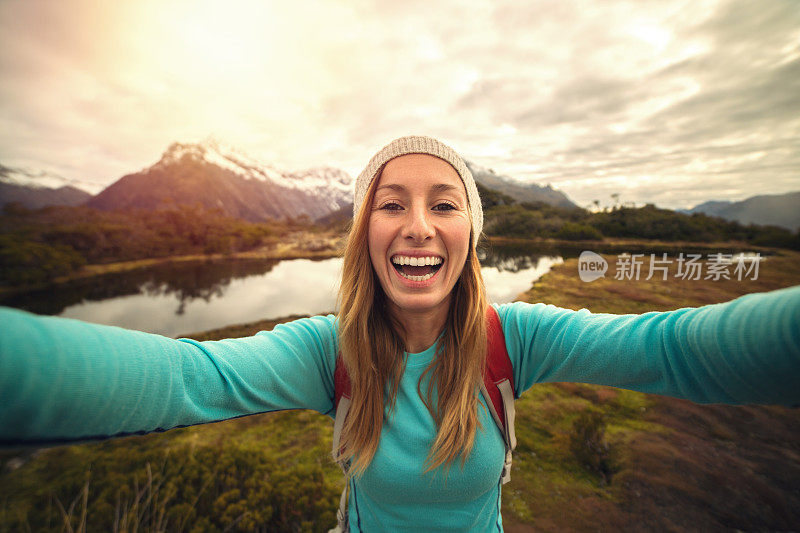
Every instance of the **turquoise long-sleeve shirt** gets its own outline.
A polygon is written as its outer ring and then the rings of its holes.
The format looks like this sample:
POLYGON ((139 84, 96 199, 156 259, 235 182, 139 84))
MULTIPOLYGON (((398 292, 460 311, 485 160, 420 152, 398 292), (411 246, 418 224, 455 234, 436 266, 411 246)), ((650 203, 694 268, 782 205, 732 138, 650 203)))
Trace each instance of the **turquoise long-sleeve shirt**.
MULTIPOLYGON (((0 444, 16 445, 70 442, 148 432, 276 410, 308 408, 333 417, 333 374, 337 350, 336 320, 333 315, 297 320, 247 338, 203 342, 162 336, 0 308, 0 444)), ((573 311, 542 304, 513 303, 495 306, 499 313, 519 395, 536 383, 560 381, 595 383, 690 399, 699 402, 800 405, 800 290, 799 286, 767 293, 751 294, 722 304, 637 315, 594 314, 586 310, 573 311)), ((464 469, 454 462, 446 478, 440 468, 424 475, 421 468, 437 430, 417 391, 417 379, 435 354, 434 345, 422 353, 408 354, 393 416, 385 421, 377 453, 363 477, 351 481, 349 520, 352 531, 502 531, 500 474, 504 455, 502 436, 485 409, 479 409, 482 425, 464 469)))

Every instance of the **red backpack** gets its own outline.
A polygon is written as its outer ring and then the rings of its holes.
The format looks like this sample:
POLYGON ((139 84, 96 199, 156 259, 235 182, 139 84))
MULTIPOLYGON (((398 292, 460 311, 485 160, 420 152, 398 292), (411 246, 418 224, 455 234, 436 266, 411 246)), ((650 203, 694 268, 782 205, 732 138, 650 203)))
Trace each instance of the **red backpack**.
MULTIPOLYGON (((507 351, 503 332, 497 312, 490 305, 487 309, 487 357, 481 390, 491 413, 492 417, 504 438, 506 453, 501 478, 503 485, 510 480, 510 469, 512 461, 512 452, 516 445, 514 426, 514 402, 515 396, 514 389, 513 368, 507 351)), ((334 402, 336 409, 332 449, 333 459, 340 465, 346 476, 349 466, 349 461, 338 457, 339 445, 342 430, 350 405, 351 383, 346 369, 339 354, 336 361, 334 376, 335 395, 334 402)), ((348 483, 346 482, 340 501, 340 505, 337 514, 338 526, 329 532, 345 532, 349 530, 346 512, 348 483)))

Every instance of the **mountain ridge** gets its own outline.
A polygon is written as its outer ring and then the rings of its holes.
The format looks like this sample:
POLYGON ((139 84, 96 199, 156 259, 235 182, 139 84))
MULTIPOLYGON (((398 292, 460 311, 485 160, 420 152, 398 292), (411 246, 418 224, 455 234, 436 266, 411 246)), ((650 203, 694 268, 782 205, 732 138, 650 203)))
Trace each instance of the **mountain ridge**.
POLYGON ((489 188, 494 189, 513 198, 519 202, 528 202, 532 203, 541 202, 560 207, 577 208, 578 206, 568 198, 566 194, 549 185, 543 186, 533 183, 524 183, 509 176, 497 174, 494 170, 488 169, 470 161, 465 162, 476 181, 489 188))
POLYGON ((0 164, 0 208, 11 203, 17 203, 28 209, 36 209, 52 205, 65 205, 74 206, 82 204, 92 197, 92 193, 98 190, 98 186, 77 180, 71 180, 55 173, 42 170, 34 171, 23 168, 8 167, 0 164))
POLYGON ((793 231, 800 228, 800 191, 779 194, 756 195, 737 202, 712 200, 699 204, 690 209, 676 211, 688 214, 699 213, 719 217, 744 224, 774 225, 786 228, 793 231))
POLYGON ((313 220, 337 210, 350 201, 352 194, 352 178, 342 170, 331 167, 318 167, 299 171, 287 172, 262 162, 217 141, 209 140, 201 143, 172 143, 157 162, 141 171, 124 176, 87 202, 87 206, 105 210, 130 208, 161 209, 175 204, 200 205, 210 208, 219 208, 228 214, 253 222, 306 216, 313 220))
MULTIPOLYGON (((320 166, 299 170, 288 171, 261 161, 211 136, 198 143, 172 142, 154 164, 123 176, 93 196, 66 189, 56 194, 43 187, 74 181, 44 172, 18 171, 15 179, 0 179, 0 204, 17 201, 30 208, 52 205, 84 205, 102 210, 125 209, 161 209, 176 205, 201 205, 207 208, 221 208, 226 214, 254 222, 276 219, 306 217, 311 220, 326 220, 331 217, 339 219, 352 201, 353 178, 343 170, 330 166, 320 166)), ((548 186, 522 182, 470 161, 465 161, 476 181, 482 185, 513 197, 519 203, 544 203, 561 207, 578 208, 563 192, 548 186)))

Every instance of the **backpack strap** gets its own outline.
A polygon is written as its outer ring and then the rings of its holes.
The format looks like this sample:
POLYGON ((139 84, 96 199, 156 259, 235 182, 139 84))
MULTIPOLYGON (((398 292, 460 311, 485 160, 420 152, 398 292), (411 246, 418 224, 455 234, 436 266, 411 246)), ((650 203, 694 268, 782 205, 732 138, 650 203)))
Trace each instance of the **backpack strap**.
POLYGON ((512 460, 512 453, 516 446, 516 439, 514 427, 515 419, 515 394, 513 368, 507 350, 504 336, 498 313, 491 305, 487 307, 487 358, 481 390, 494 420, 503 435, 506 448, 506 456, 501 477, 503 485, 510 480, 510 471, 512 460))
POLYGON ((334 376, 334 385, 335 389, 334 402, 334 406, 338 407, 340 399, 342 396, 350 398, 351 392, 351 384, 349 375, 342 359, 341 353, 339 353, 336 358, 334 376))
POLYGON ((349 526, 347 508, 347 495, 350 481, 347 476, 350 465, 350 461, 341 457, 339 445, 343 426, 350 407, 351 383, 345 366, 339 353, 336 360, 334 376, 334 385, 335 389, 334 402, 336 410, 332 446, 332 458, 342 469, 345 476, 345 484, 340 499, 340 503, 337 513, 337 527, 328 531, 330 533, 345 533, 349 531, 349 526))
POLYGON ((339 444, 345 419, 349 410, 351 397, 351 382, 345 365, 340 354, 338 354, 335 362, 334 381, 334 406, 336 410, 332 448, 332 452, 333 460, 343 466, 342 464, 343 460, 340 456, 339 444))

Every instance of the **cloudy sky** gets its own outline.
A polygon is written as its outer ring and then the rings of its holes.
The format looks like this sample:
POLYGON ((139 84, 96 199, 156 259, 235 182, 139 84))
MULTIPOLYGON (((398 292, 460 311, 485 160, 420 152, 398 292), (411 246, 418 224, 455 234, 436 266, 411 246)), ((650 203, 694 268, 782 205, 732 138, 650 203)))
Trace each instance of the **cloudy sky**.
POLYGON ((212 135, 260 159, 290 170, 330 164, 356 175, 375 151, 395 137, 410 134, 431 134, 448 143, 469 160, 521 180, 554 185, 582 206, 619 192, 621 200, 673 208, 691 206, 709 199, 741 199, 754 195, 800 190, 800 8, 795 0, 727 1, 439 1, 207 1, 185 0, 71 1, 0 0, 0 164, 54 171, 69 178, 105 185, 154 163, 172 141, 195 142, 212 135))

